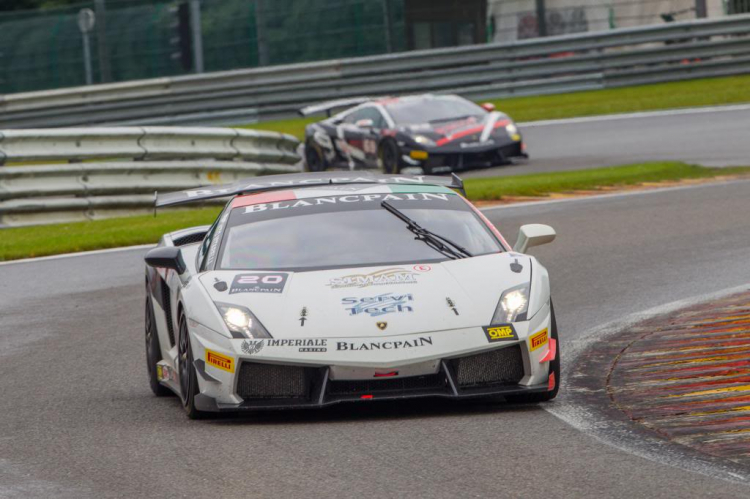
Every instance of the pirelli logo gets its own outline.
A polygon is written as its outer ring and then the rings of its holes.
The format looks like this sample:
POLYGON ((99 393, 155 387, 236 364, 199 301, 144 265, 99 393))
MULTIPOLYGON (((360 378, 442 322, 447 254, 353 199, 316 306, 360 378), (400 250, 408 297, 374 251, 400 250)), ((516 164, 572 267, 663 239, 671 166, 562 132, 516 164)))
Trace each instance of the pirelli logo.
POLYGON ((222 370, 226 371, 230 373, 234 373, 234 359, 230 357, 223 355, 208 349, 206 349, 206 363, 215 367, 222 370))
POLYGON ((518 338, 517 334, 512 324, 504 324, 506 325, 501 325, 482 327, 489 342, 517 340, 518 338))
POLYGON ((548 329, 546 328, 533 335, 529 339, 530 351, 534 351, 546 344, 547 344, 548 340, 548 329))

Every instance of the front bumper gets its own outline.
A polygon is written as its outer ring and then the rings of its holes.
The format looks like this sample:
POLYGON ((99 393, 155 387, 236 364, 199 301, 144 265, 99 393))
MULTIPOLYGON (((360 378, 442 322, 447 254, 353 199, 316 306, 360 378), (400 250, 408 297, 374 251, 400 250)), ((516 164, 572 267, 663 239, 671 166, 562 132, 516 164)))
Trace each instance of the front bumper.
POLYGON ((543 360, 551 347, 551 342, 538 343, 542 333, 550 328, 549 306, 528 322, 514 323, 517 338, 509 341, 492 341, 482 328, 472 328, 380 338, 319 339, 311 348, 305 340, 251 340, 263 344, 260 349, 242 340, 228 340, 222 345, 211 342, 203 335, 198 335, 193 343, 201 394, 196 396, 196 407, 201 411, 222 412, 322 407, 345 402, 360 402, 430 397, 440 397, 452 399, 544 392, 549 390, 549 363, 543 360), (218 352, 232 361, 219 368, 202 361, 207 351, 218 352), (362 351, 361 346, 379 344, 382 348, 362 351))
POLYGON ((545 392, 549 390, 547 382, 538 385, 526 386, 515 384, 488 384, 484 386, 462 387, 458 386, 455 371, 450 362, 444 361, 440 363, 440 370, 437 374, 368 382, 361 380, 347 381, 350 386, 348 390, 331 389, 332 384, 341 382, 331 381, 329 368, 318 368, 305 396, 288 398, 266 398, 245 400, 238 404, 224 404, 205 394, 201 394, 196 397, 196 406, 198 410, 209 412, 235 412, 282 409, 320 408, 346 402, 367 402, 375 400, 381 401, 438 397, 453 399, 463 399, 502 395, 512 395, 545 392), (401 386, 389 383, 393 381, 399 381, 401 386))
POLYGON ((448 171, 460 171, 479 168, 486 168, 506 164, 518 159, 527 159, 528 155, 524 149, 523 142, 519 141, 498 145, 473 149, 462 149, 458 147, 427 148, 428 158, 424 160, 416 160, 410 157, 411 150, 405 150, 402 160, 404 166, 419 166, 433 172, 448 171))

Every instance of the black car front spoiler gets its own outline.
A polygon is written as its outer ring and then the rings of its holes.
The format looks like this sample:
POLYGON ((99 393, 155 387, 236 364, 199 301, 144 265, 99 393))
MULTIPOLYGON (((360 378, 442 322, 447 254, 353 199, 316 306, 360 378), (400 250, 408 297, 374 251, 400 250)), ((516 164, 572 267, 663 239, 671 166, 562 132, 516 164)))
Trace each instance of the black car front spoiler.
POLYGON ((438 388, 381 392, 364 393, 344 395, 333 395, 328 392, 328 368, 322 371, 321 378, 310 397, 303 399, 261 399, 247 400, 237 405, 225 404, 219 404, 215 399, 203 394, 195 395, 195 405, 198 410, 208 412, 241 412, 275 410, 321 408, 343 403, 385 401, 426 398, 467 399, 496 396, 505 396, 549 392, 549 387, 547 383, 529 386, 514 384, 492 384, 470 388, 464 387, 458 387, 455 381, 455 375, 447 362, 443 361, 440 373, 445 376, 445 386, 438 388))

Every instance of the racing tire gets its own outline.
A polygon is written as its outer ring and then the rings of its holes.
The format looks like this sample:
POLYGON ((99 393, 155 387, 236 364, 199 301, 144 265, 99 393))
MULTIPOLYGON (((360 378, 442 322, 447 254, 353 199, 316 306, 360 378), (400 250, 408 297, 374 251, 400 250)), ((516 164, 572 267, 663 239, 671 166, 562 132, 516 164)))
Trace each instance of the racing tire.
POLYGON ((560 383, 561 362, 560 343, 558 337, 558 333, 553 304, 550 302, 551 312, 551 332, 550 337, 556 341, 556 355, 554 360, 550 362, 549 373, 554 374, 555 384, 554 389, 550 391, 538 393, 524 394, 508 396, 506 401, 516 403, 531 403, 546 402, 555 398, 558 394, 560 383))
POLYGON ((381 145, 379 151, 379 157, 383 172, 387 174, 396 174, 400 173, 400 168, 399 159, 400 149, 394 140, 386 140, 381 145))
POLYGON ((182 404, 189 419, 202 419, 206 417, 206 413, 198 410, 195 404, 195 397, 199 391, 197 375, 195 370, 192 350, 185 315, 181 314, 179 320, 178 359, 178 371, 181 391, 182 395, 182 404))
POLYGON ((309 139, 305 143, 304 153, 305 159, 305 170, 309 172, 316 172, 325 171, 328 167, 325 159, 319 146, 309 139))
POLYGON ((150 387, 155 396, 162 397, 174 395, 172 391, 166 387, 160 384, 157 374, 157 363, 162 360, 162 355, 157 331, 155 323, 155 317, 153 309, 153 305, 149 296, 146 297, 145 317, 145 328, 146 360, 150 387))

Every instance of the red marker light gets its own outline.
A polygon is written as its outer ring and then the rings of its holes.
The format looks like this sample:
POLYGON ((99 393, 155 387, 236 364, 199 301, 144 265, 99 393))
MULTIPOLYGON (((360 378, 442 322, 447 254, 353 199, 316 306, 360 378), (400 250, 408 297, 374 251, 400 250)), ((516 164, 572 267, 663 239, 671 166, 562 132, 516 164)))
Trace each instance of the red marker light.
POLYGON ((548 380, 548 390, 550 391, 554 390, 556 383, 555 377, 554 373, 550 373, 548 380))
POLYGON ((373 395, 363 395, 362 394, 361 399, 372 399, 373 397, 373 395))
POLYGON ((381 373, 377 373, 377 371, 374 375, 374 377, 378 378, 381 377, 391 377, 396 376, 398 375, 398 371, 391 371, 393 372, 381 373))
POLYGON ((557 341, 553 338, 550 338, 549 343, 548 350, 546 354, 539 360, 539 363, 554 361, 556 357, 556 352, 557 348, 556 345, 557 341))

